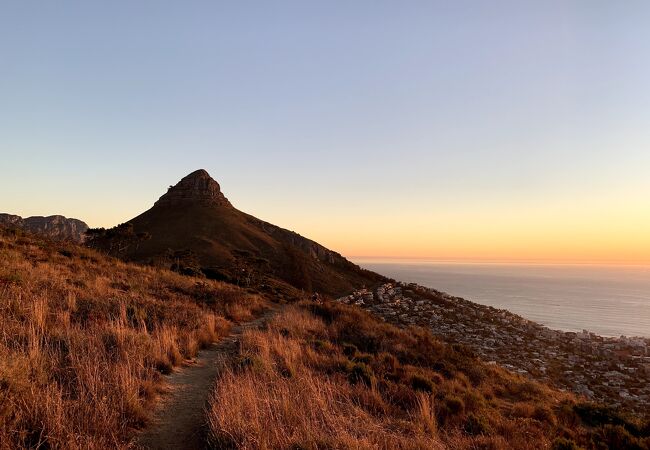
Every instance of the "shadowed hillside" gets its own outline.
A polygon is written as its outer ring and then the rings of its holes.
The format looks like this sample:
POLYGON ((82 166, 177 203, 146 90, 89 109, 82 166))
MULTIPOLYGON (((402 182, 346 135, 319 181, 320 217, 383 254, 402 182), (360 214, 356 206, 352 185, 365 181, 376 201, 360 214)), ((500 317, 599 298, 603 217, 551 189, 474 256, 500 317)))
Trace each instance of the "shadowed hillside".
POLYGON ((247 286, 260 286, 277 282, 288 284, 299 289, 333 295, 345 294, 355 287, 373 284, 383 279, 380 275, 361 269, 337 253, 295 233, 263 221, 234 208, 222 193, 219 185, 205 170, 198 170, 185 177, 157 201, 152 208, 124 224, 109 230, 91 230, 89 234, 91 246, 124 259, 169 267, 182 273, 198 274, 247 286))

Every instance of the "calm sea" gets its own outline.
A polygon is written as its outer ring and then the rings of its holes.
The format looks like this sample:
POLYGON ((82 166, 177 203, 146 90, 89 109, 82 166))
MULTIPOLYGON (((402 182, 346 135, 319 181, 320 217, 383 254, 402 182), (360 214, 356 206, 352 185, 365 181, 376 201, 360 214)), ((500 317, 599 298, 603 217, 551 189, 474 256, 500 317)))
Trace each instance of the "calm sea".
POLYGON ((364 267, 400 281, 413 282, 479 303, 505 309, 551 328, 569 331, 578 331, 585 329, 604 336, 650 336, 650 267, 641 266, 563 265, 460 263, 409 261, 395 261, 359 259, 354 261, 364 267))

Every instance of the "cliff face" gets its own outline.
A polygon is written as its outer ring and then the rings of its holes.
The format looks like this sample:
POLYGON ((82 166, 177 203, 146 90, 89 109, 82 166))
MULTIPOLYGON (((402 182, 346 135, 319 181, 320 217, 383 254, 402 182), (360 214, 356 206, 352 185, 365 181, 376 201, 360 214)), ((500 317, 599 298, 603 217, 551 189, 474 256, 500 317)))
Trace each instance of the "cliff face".
POLYGON ((88 228, 87 224, 80 220, 57 215, 49 216, 45 217, 41 216, 34 216, 25 218, 15 215, 0 213, 0 225, 18 228, 36 234, 57 240, 67 240, 77 242, 83 242, 84 238, 84 234, 88 228))

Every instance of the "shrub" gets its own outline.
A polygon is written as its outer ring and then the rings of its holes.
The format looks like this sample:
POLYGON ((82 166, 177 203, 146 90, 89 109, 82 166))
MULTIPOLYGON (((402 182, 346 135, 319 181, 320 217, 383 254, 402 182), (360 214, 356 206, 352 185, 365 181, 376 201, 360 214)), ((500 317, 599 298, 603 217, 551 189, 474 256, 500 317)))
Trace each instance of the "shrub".
POLYGON ((438 421, 442 424, 447 424, 451 422, 458 423, 458 421, 465 410, 465 406, 463 400, 456 396, 445 396, 442 401, 438 404, 437 411, 438 421))
POLYGON ((482 416, 478 416, 473 413, 469 413, 462 429, 468 434, 472 436, 476 436, 486 434, 490 434, 491 428, 488 421, 482 416))
POLYGON ((556 438, 553 442, 551 446, 551 450, 580 450, 580 448, 573 440, 562 438, 556 438))
POLYGON ((571 427, 573 428, 577 427, 580 422, 580 418, 576 412, 574 408, 575 405, 571 402, 565 401, 560 404, 556 411, 557 419, 565 426, 571 427))
POLYGON ((327 351, 327 352, 331 351, 333 347, 331 343, 327 341, 317 339, 313 341, 312 340, 312 344, 315 349, 321 351, 327 351))
POLYGON ((474 390, 469 390, 464 393, 463 398, 465 405, 465 409, 468 411, 477 411, 481 409, 485 406, 485 400, 483 396, 478 392, 474 390))
POLYGON ((385 370, 389 372, 395 372, 400 366, 398 359, 394 355, 389 353, 383 352, 378 355, 377 359, 383 368, 385 370))
POLYGON ((61 255, 67 258, 72 258, 74 255, 75 254, 71 251, 67 249, 61 249, 57 252, 61 255))
POLYGON ((431 379, 433 383, 437 385, 441 385, 444 381, 444 379, 441 375, 437 373, 433 373, 431 376, 431 379))
POLYGON ((541 422, 546 422, 551 424, 555 424, 555 415, 549 407, 542 405, 537 405, 533 411, 532 418, 541 422))
POLYGON ((17 271, 13 271, 13 272, 0 276, 0 284, 4 284, 9 285, 13 284, 16 285, 21 285, 23 282, 23 275, 17 271))
POLYGON ((348 376, 348 380, 353 384, 360 382, 368 386, 372 386, 375 380, 375 376, 373 371, 371 367, 364 363, 358 362, 350 362, 347 367, 348 376))
POLYGON ((240 357, 235 364, 235 367, 242 371, 249 370, 256 372, 262 372, 264 369, 264 364, 262 360, 258 356, 252 355, 246 355, 240 357))
POLYGON ((372 354, 364 353, 358 353, 354 356, 353 360, 357 362, 361 362, 370 365, 375 361, 375 359, 372 354))
POLYGON ((612 408, 604 405, 592 403, 581 403, 574 406, 574 410, 583 422, 590 426, 596 427, 603 425, 620 425, 625 430, 635 436, 642 436, 639 425, 634 421, 612 408))
POLYGON ((647 448, 642 447, 642 443, 628 432, 622 425, 603 425, 602 432, 602 437, 603 441, 609 448, 616 449, 643 450, 647 450, 647 448))
POLYGON ((421 375, 416 374, 411 376, 410 380, 410 384, 413 389, 417 391, 432 393, 434 390, 434 383, 428 378, 421 375))
POLYGON ((646 437, 650 437, 650 417, 647 417, 644 422, 640 428, 640 432, 642 436, 646 437))
POLYGON ((487 378, 487 374, 484 366, 477 364, 468 364, 462 366, 461 369, 466 375, 471 382, 473 386, 477 386, 481 383, 487 378))
POLYGON ((347 343, 343 343, 342 348, 344 355, 345 355, 349 357, 354 357, 356 356, 358 352, 358 348, 353 344, 347 343))
POLYGON ((534 400, 539 398, 542 396, 543 392, 539 384, 533 381, 525 380, 527 381, 511 383, 507 386, 508 391, 511 395, 517 399, 524 401, 534 400))
POLYGON ((409 411, 418 405, 419 398, 418 393, 409 387, 403 384, 396 384, 390 383, 385 390, 386 392, 386 396, 389 400, 391 404, 404 411, 409 411))
POLYGON ((448 408, 450 413, 454 415, 458 415, 463 413, 465 409, 465 405, 462 399, 458 397, 454 396, 449 396, 444 399, 444 405, 448 408))

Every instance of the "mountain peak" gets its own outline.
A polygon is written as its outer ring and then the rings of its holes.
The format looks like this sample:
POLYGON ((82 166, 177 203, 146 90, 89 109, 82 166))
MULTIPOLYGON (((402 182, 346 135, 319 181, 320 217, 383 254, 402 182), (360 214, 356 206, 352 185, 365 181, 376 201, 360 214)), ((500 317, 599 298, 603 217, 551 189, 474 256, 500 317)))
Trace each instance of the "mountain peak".
POLYGON ((207 171, 203 169, 199 169, 189 174, 183 178, 175 185, 170 187, 167 192, 154 205, 204 204, 205 205, 232 206, 223 194, 217 181, 212 178, 207 171))

